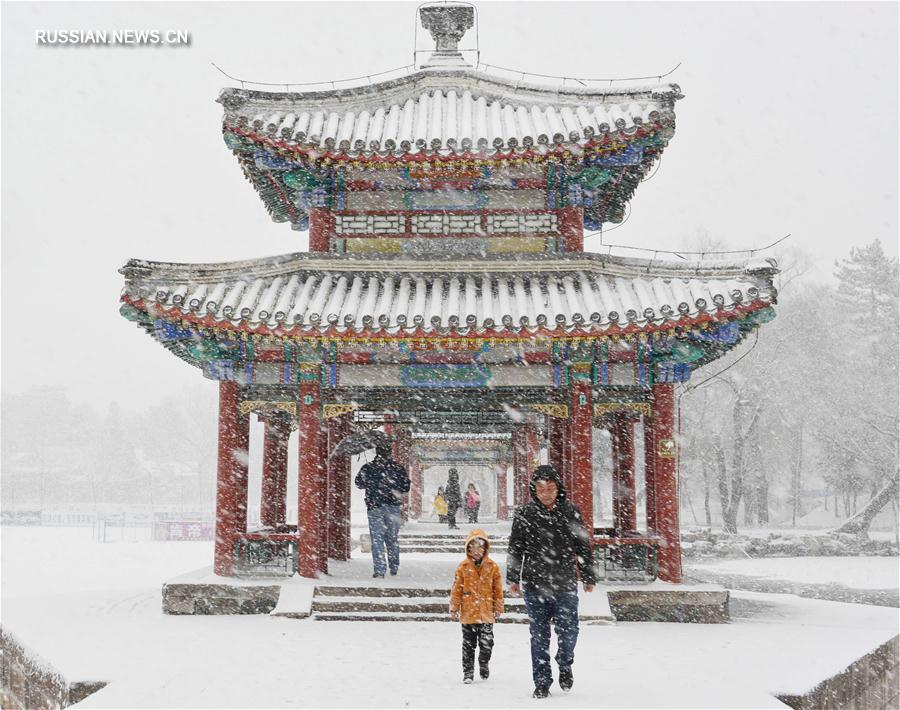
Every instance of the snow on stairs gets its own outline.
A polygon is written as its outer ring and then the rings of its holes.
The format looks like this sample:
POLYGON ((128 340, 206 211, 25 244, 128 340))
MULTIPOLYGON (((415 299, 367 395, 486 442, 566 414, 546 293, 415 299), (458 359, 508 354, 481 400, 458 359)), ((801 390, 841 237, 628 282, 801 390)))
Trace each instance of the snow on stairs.
MULTIPOLYGON (((407 533, 401 532, 398 537, 401 553, 448 553, 459 554, 463 551, 466 533, 461 532, 455 533, 407 533)), ((493 553, 506 553, 508 548, 508 536, 490 535, 491 548, 493 553)), ((371 540, 369 535, 365 533, 360 536, 361 552, 369 552, 371 548, 371 540)))
MULTIPOLYGON (((424 621, 433 622, 452 621, 448 612, 450 590, 434 588, 400 588, 317 586, 312 603, 312 616, 313 620, 370 621, 424 621)), ((524 602, 521 598, 507 598, 505 602, 506 611, 497 623, 527 623, 524 602)))
MULTIPOLYGON (((311 607, 312 619, 323 621, 413 621, 441 622, 452 621, 448 612, 450 590, 445 588, 401 588, 334 586, 316 586, 311 607)), ((582 608, 579 615, 582 623, 603 625, 615 622, 605 590, 598 590, 587 599, 582 599, 582 608)), ((505 611, 497 623, 528 623, 524 600, 520 597, 511 597, 507 595, 504 601, 505 611)))
MULTIPOLYGON (((444 533, 438 534, 416 533, 405 533, 401 532, 398 538, 401 552, 450 553, 459 553, 463 550, 466 534, 460 533, 444 533)), ((495 553, 506 553, 508 546, 508 536, 490 535, 491 550, 495 553)))

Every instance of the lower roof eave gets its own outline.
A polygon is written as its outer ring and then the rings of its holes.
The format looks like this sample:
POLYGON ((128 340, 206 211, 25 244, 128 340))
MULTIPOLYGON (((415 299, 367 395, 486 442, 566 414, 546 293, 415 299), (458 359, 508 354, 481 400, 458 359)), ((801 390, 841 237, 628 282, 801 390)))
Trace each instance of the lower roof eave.
POLYGON ((414 339, 437 340, 481 340, 489 339, 518 341, 527 340, 613 337, 645 335, 666 331, 688 330, 729 323, 773 305, 773 300, 759 300, 710 313, 702 312, 695 315, 682 314, 678 317, 628 322, 624 324, 610 323, 604 325, 592 322, 549 328, 544 325, 509 327, 489 327, 427 328, 423 326, 379 328, 369 326, 357 327, 329 323, 325 325, 250 323, 240 320, 219 320, 208 314, 202 316, 178 307, 166 307, 156 302, 130 298, 127 294, 122 294, 121 302, 146 313, 150 319, 160 318, 171 323, 190 325, 197 328, 235 337, 257 336, 288 340, 311 339, 402 341, 414 339))

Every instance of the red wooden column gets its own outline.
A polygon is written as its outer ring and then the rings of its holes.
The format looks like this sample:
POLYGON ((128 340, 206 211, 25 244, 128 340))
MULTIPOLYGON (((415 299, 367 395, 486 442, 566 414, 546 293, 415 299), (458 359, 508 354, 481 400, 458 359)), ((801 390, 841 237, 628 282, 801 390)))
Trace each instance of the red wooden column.
POLYGON ((507 496, 507 482, 508 462, 504 461, 499 463, 499 470, 497 476, 497 516, 499 520, 509 520, 509 514, 507 496))
POLYGON ((659 383, 652 386, 652 399, 654 446, 651 456, 654 460, 654 495, 656 507, 656 532, 661 538, 659 556, 659 578, 664 581, 678 583, 682 581, 676 461, 674 384, 668 383, 659 383))
POLYGON ((309 252, 329 252, 329 237, 333 230, 333 219, 329 209, 321 207, 314 207, 310 209, 309 232, 309 252))
MULTIPOLYGON (((339 475, 343 478, 339 488, 339 501, 338 512, 342 523, 339 529, 340 553, 339 560, 349 560, 351 555, 351 506, 352 472, 351 457, 343 457, 339 475)), ((341 417, 340 435, 342 440, 351 433, 352 425, 352 414, 341 417)))
POLYGON ((530 482, 535 469, 539 464, 540 448, 540 444, 537 430, 534 424, 525 424, 525 431, 526 458, 525 475, 522 496, 526 505, 531 501, 530 490, 530 482))
POLYGON ((526 466, 526 455, 527 457, 524 425, 517 424, 513 427, 512 434, 513 466, 513 492, 514 498, 513 503, 516 508, 524 506, 529 502, 527 498, 523 498, 523 481, 525 486, 527 486, 525 470, 526 466))
POLYGON ((611 414, 604 418, 605 430, 609 433, 611 454, 610 460, 611 468, 611 498, 613 517, 612 524, 614 528, 618 528, 619 522, 619 511, 620 505, 618 497, 620 485, 618 479, 618 438, 614 415, 611 414))
POLYGON ((645 506, 647 530, 651 533, 655 533, 657 528, 655 485, 655 458, 653 454, 655 450, 655 443, 653 421, 650 416, 645 415, 643 419, 644 438, 645 482, 645 506))
POLYGON ((246 531, 249 442, 249 415, 241 415, 239 411, 238 394, 238 383, 229 381, 220 381, 219 387, 218 455, 217 466, 216 515, 216 534, 214 558, 214 572, 221 576, 232 576, 234 571, 234 542, 238 534, 246 531))
POLYGON ((422 518, 424 487, 423 484, 423 473, 420 461, 416 458, 411 458, 410 463, 410 477, 411 481, 410 498, 410 513, 413 518, 418 520, 422 518))
POLYGON ((557 472, 563 480, 564 486, 569 487, 566 472, 566 448, 565 419, 548 416, 548 462, 557 472))
POLYGON ((593 418, 592 385, 587 382, 576 381, 571 386, 570 420, 570 430, 572 461, 572 476, 571 499, 581 512, 588 531, 593 532, 593 474, 592 451, 593 418))
MULTIPOLYGON (((350 456, 338 456, 328 458, 328 491, 328 557, 337 560, 348 560, 350 553, 350 456)), ((350 422, 348 416, 338 416, 328 420, 328 446, 329 454, 339 442, 349 434, 350 422)))
POLYGON ((319 449, 318 486, 322 493, 319 508, 320 521, 318 543, 319 547, 318 562, 318 568, 320 572, 327 573, 327 561, 329 556, 330 536, 329 515, 331 511, 331 500, 333 496, 332 484, 329 476, 330 472, 329 468, 329 430, 327 420, 322 420, 319 427, 318 444, 319 449))
POLYGON ((631 417, 626 413, 616 413, 614 417, 614 423, 612 429, 613 453, 613 497, 614 527, 618 530, 636 531, 636 505, 634 463, 634 423, 631 417))
POLYGON ((582 208, 571 206, 561 208, 558 212, 559 231, 562 238, 563 248, 564 252, 582 252, 584 241, 583 216, 582 208))
POLYGON ((273 527, 284 524, 286 513, 286 503, 288 444, 290 432, 290 422, 286 416, 271 414, 264 418, 264 447, 261 492, 260 522, 264 527, 273 527))
MULTIPOLYGON (((321 542, 323 535, 326 492, 323 480, 326 476, 326 469, 321 458, 321 394, 318 379, 302 380, 299 386, 299 462, 298 507, 299 548, 297 572, 302 577, 315 578, 322 565, 320 561, 322 550, 321 542)), ((307 372, 306 376, 312 376, 314 372, 307 372)))
MULTIPOLYGON (((394 431, 396 435, 393 448, 393 456, 396 462, 405 468, 409 476, 410 471, 411 431, 407 428, 395 427, 394 431)), ((401 505, 401 520, 404 522, 408 521, 410 513, 410 501, 412 485, 409 492, 404 494, 401 505)))

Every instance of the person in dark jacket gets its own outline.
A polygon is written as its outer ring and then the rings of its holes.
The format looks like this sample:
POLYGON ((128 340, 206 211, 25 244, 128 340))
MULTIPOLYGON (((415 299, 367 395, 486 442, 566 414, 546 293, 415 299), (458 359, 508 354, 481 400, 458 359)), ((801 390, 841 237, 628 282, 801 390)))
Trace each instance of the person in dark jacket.
POLYGON ((579 510, 567 500, 562 481, 553 466, 541 465, 535 471, 529 487, 533 501, 516 511, 509 541, 507 557, 507 580, 511 594, 523 594, 530 625, 532 667, 536 698, 546 698, 553 682, 549 652, 551 619, 555 622, 558 644, 557 660, 560 688, 566 692, 574 686, 572 668, 578 632, 578 607, 577 574, 581 577, 585 592, 593 591, 597 576, 592 563, 590 537, 579 510))
POLYGON ((458 529, 456 522, 456 514, 462 503, 462 497, 459 485, 458 471, 454 468, 448 470, 448 480, 445 489, 445 496, 448 508, 447 519, 449 529, 458 529))
POLYGON ((401 498, 410 488, 410 481, 406 469, 391 458, 391 446, 381 445, 376 448, 376 456, 374 460, 363 465, 354 480, 357 487, 365 490, 365 495, 373 561, 373 578, 384 577, 388 567, 391 575, 397 575, 400 555, 398 537, 401 520, 401 498))

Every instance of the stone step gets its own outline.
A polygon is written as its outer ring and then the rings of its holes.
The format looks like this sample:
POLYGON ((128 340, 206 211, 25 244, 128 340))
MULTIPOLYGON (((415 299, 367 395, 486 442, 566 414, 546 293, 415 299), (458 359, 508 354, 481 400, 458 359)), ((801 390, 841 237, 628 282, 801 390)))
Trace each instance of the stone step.
MULTIPOLYGON (((441 547, 434 545, 405 545, 400 543, 400 552, 438 552, 444 554, 450 554, 459 555, 463 553, 462 545, 454 545, 446 547, 441 547)), ((503 546, 491 547, 491 552, 502 553, 508 552, 509 548, 503 546)))
MULTIPOLYGON (((400 542, 408 542, 438 544, 458 544, 461 546, 466 541, 466 536, 444 536, 446 537, 415 535, 405 536, 401 534, 397 537, 400 542)), ((508 536, 489 538, 491 545, 502 544, 508 544, 509 539, 508 536)))
MULTIPOLYGON (((450 589, 446 588, 335 586, 316 586, 309 613, 314 620, 369 621, 412 621, 445 622, 451 620, 448 610, 450 589)), ((528 619, 523 599, 519 597, 507 597, 504 601, 505 611, 497 623, 527 623, 528 619)), ((605 609, 600 615, 596 609, 590 614, 581 614, 581 620, 588 624, 610 624, 616 621, 605 609)))
POLYGON ((357 600, 327 599, 314 601, 312 607, 313 612, 348 612, 357 613, 368 612, 423 613, 447 613, 448 602, 442 601, 411 603, 404 603, 400 600, 392 599, 388 601, 376 601, 361 599, 357 600))
MULTIPOLYGON (((463 551, 467 534, 445 534, 401 533, 397 536, 402 551, 421 552, 452 552, 457 553, 463 551), (430 548, 434 547, 439 549, 419 549, 418 548, 430 548)), ((505 552, 508 547, 508 536, 489 536, 492 550, 496 552, 505 552)), ((371 552, 371 536, 367 533, 361 533, 359 538, 361 552, 371 552)))
MULTIPOLYGON (((432 542, 446 543, 453 542, 464 542, 467 536, 441 536, 419 535, 406 535, 401 534, 397 537, 401 541, 432 542)), ((490 537, 489 540, 493 545, 499 542, 508 542, 508 536, 490 537)))
MULTIPOLYGON (((312 607, 313 612, 327 611, 338 612, 372 612, 435 613, 448 613, 449 598, 440 599, 436 598, 431 601, 424 601, 414 602, 405 598, 326 598, 313 600, 312 607)), ((509 613, 526 613, 524 604, 510 604, 505 605, 509 613)))
POLYGON ((406 588, 369 587, 332 586, 315 586, 315 596, 344 597, 385 597, 402 598, 435 597, 449 598, 450 588, 418 588, 412 587, 406 588))
MULTIPOLYGON (((312 615, 312 620, 325 621, 370 621, 413 622, 459 622, 452 620, 447 612, 439 613, 411 613, 381 612, 374 611, 357 613, 349 612, 317 612, 312 615)), ((496 623, 516 623, 520 624, 529 623, 526 614, 511 613, 501 617, 496 623)))
MULTIPOLYGON (((401 544, 405 542, 412 543, 419 545, 457 545, 461 550, 467 539, 463 537, 429 537, 425 535, 420 535, 404 537, 401 534, 397 539, 401 544)), ((490 540, 491 547, 497 545, 509 545, 509 538, 502 537, 490 540)))

